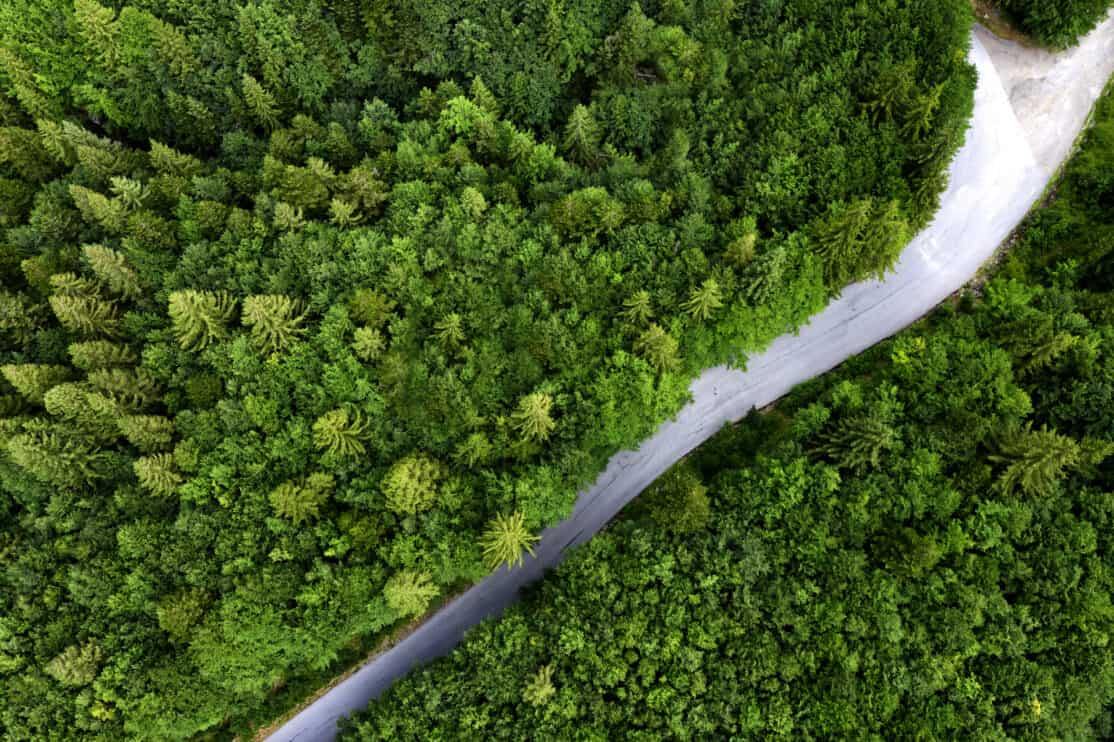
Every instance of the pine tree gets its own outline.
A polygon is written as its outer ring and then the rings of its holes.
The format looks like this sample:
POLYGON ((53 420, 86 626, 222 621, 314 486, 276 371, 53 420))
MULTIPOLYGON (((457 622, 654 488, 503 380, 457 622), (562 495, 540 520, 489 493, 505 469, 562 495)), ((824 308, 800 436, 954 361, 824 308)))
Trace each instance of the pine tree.
POLYGON ((133 470, 139 483, 143 488, 160 497, 173 497, 184 478, 175 470, 173 455, 165 453, 159 453, 138 458, 133 463, 133 470))
POLYGON ((682 303, 682 307, 690 316, 702 321, 706 321, 712 317, 716 310, 723 306, 722 293, 718 283, 715 279, 710 278, 703 281, 700 287, 693 289, 688 300, 682 303))
POLYGON ((677 356, 678 348, 678 341, 657 324, 653 322, 647 330, 643 332, 635 343, 635 348, 657 371, 664 372, 675 370, 680 363, 677 356))
POLYGON ((117 410, 115 405, 108 407, 90 404, 90 392, 88 387, 83 383, 66 382, 53 387, 44 395, 44 405, 48 413, 55 417, 77 423, 82 431, 102 441, 110 440, 118 436, 116 418, 117 410))
POLYGON ((94 340, 72 343, 68 349, 73 363, 76 367, 86 371, 121 366, 134 366, 138 361, 136 354, 126 345, 103 340, 94 340))
POLYGON ((126 299, 135 299, 141 296, 142 290, 138 275, 129 267, 123 255, 109 248, 99 245, 84 245, 83 252, 94 274, 110 291, 126 299))
POLYGON ((251 75, 244 73, 241 80, 244 101, 249 111, 256 121, 268 131, 277 128, 279 121, 279 109, 273 96, 251 75))
POLYGON ((225 336, 226 330, 225 326, 232 314, 234 307, 234 301, 227 293, 219 292, 199 291, 190 289, 170 293, 168 310, 173 326, 173 330, 183 350, 199 351, 204 349, 212 342, 222 340, 225 336))
POLYGON ((320 482, 313 486, 300 485, 291 481, 284 482, 271 492, 268 499, 275 513, 281 517, 287 518, 297 525, 319 517, 319 510, 326 500, 331 490, 331 477, 328 487, 321 486, 320 482))
POLYGON ((71 373, 70 369, 64 366, 44 364, 9 364, 0 367, 0 374, 26 399, 35 404, 43 404, 45 393, 54 386, 62 383, 70 379, 71 373))
POLYGON ((370 289, 357 289, 349 303, 349 313, 353 320, 373 328, 380 328, 389 320, 395 307, 396 303, 377 291, 370 289))
POLYGON ((251 295, 243 301, 242 320, 244 325, 250 327, 253 342, 263 353, 275 353, 286 349, 306 330, 300 326, 305 319, 305 315, 300 313, 299 302, 283 295, 251 295))
POLYGON ((387 509, 399 514, 411 514, 427 510, 432 507, 437 498, 439 481, 445 476, 444 466, 423 454, 412 454, 394 463, 383 479, 381 486, 386 498, 387 509))
POLYGON ((124 415, 117 420, 119 429, 129 442, 141 451, 147 453, 168 448, 173 444, 174 432, 174 426, 172 421, 164 416, 156 415, 124 415))
POLYGON ((0 45, 0 69, 6 74, 7 80, 16 99, 26 112, 35 120, 52 120, 59 117, 58 106, 51 98, 44 94, 41 88, 41 78, 10 49, 0 45))
POLYGON ((122 176, 112 176, 110 180, 110 190, 127 212, 140 210, 150 194, 148 187, 143 182, 122 176))
POLYGON ((557 693, 552 681, 553 666, 548 664, 541 667, 536 673, 531 676, 524 687, 522 696, 524 701, 533 706, 545 706, 551 697, 557 693))
POLYGON ((524 551, 534 555, 532 544, 541 539, 529 533, 524 524, 523 512, 517 511, 509 515, 499 515, 490 522, 481 538, 480 542, 486 562, 493 569, 504 563, 508 569, 522 564, 524 551))
POLYGON ((403 618, 418 616, 425 613, 432 599, 438 595, 438 588, 433 584, 430 573, 411 570, 404 570, 393 575, 387 582, 383 590, 388 606, 403 618))
POLYGON ((119 320, 116 307, 113 303, 105 301, 94 296, 68 293, 56 293, 49 298, 49 303, 55 315, 64 328, 76 334, 92 337, 100 336, 113 337, 119 333, 119 320))
POLYGON ((182 153, 164 144, 151 140, 150 145, 149 158, 151 166, 162 175, 170 175, 185 178, 191 178, 203 173, 204 167, 200 160, 190 155, 182 153))
POLYGON ((71 645, 47 664, 44 669, 46 673, 65 686, 72 687, 78 687, 88 685, 95 679, 100 666, 102 657, 100 649, 94 642, 90 641, 82 645, 71 645))
POLYGON ((540 393, 532 393, 522 398, 515 412, 512 416, 512 424, 526 441, 545 442, 556 427, 550 412, 553 401, 549 395, 540 393))
POLYGON ((346 408, 338 408, 326 413, 318 418, 313 425, 314 442, 317 447, 330 455, 346 457, 362 455, 366 452, 361 438, 366 432, 367 426, 359 413, 350 413, 346 408))

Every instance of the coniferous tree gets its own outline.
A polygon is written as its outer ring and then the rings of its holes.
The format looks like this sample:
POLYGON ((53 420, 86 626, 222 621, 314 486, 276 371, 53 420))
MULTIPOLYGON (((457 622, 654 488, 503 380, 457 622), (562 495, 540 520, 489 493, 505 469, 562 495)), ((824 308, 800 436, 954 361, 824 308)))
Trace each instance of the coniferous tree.
POLYGON ((199 623, 204 613, 208 600, 208 596, 204 590, 194 588, 180 591, 163 599, 159 604, 156 610, 156 614, 159 625, 175 641, 187 641, 191 635, 193 627, 199 623))
POLYGON ((172 497, 184 480, 176 470, 174 464, 174 458, 171 454, 163 453, 159 453, 138 458, 133 462, 133 470, 140 485, 154 494, 163 497, 172 497))
POLYGON ((989 461, 1006 465, 999 478, 999 483, 1005 492, 1012 493, 1019 491, 1026 495, 1050 495, 1065 474, 1065 470, 1074 468, 1081 463, 1081 449, 1077 442, 1046 427, 1034 430, 1028 425, 1003 435, 997 452, 988 456, 989 461))
POLYGON ((703 281, 700 287, 693 289, 688 299, 682 304, 682 308, 691 316, 699 320, 708 321, 723 304, 722 292, 717 281, 713 277, 703 281))
POLYGON ((139 409, 156 402, 161 398, 161 389, 151 373, 143 369, 114 367, 93 370, 87 374, 86 380, 118 404, 130 409, 139 409))
POLYGON ((82 250, 93 272, 102 283, 111 291, 127 299, 136 299, 141 295, 142 291, 138 275, 128 266, 126 261, 120 253, 100 245, 85 245, 82 250))
POLYGON ((674 370, 679 366, 678 355, 678 342, 656 323, 652 323, 647 330, 643 332, 635 342, 635 348, 657 371, 666 372, 674 370))
POLYGON ((38 308, 32 304, 22 295, 5 291, 0 291, 0 333, 6 334, 13 341, 18 344, 23 344, 30 341, 39 327, 38 308))
POLYGON ((486 562, 492 569, 506 563, 507 569, 522 564, 524 552, 534 555, 532 544, 540 539, 525 528, 524 515, 520 510, 508 515, 499 515, 489 523, 482 536, 480 542, 486 562))
POLYGON ((300 484, 288 481, 275 488, 269 496, 269 501, 276 514, 290 520, 297 525, 319 517, 321 507, 330 495, 334 485, 334 480, 330 475, 318 473, 309 476, 300 484))
POLYGON ((81 645, 71 645, 47 664, 44 669, 54 679, 66 686, 82 686, 87 685, 95 679, 103 656, 98 646, 92 642, 87 642, 81 645))
POLYGON ((469 435, 462 443, 458 445, 454 454, 455 460, 470 468, 490 462, 494 449, 487 435, 480 430, 469 435))
POLYGON ((169 448, 173 444, 174 432, 174 426, 172 420, 160 415, 124 415, 118 419, 119 429, 129 442, 141 451, 147 453, 169 448))
POLYGON ((63 383, 71 378, 71 370, 64 366, 44 364, 8 364, 0 367, 0 374, 25 398, 29 401, 36 404, 42 404, 46 392, 54 386, 63 383))
POLYGON ((458 313, 450 313, 434 324, 435 336, 440 343, 447 349, 455 349, 464 343, 465 337, 462 318, 458 313))
POLYGON ((385 347, 385 341, 381 332, 370 327, 358 327, 354 333, 353 351, 357 357, 366 362, 371 362, 378 359, 385 347))
POLYGON ((244 102, 251 114, 259 124, 267 130, 275 129, 279 122, 279 108, 273 96, 251 75, 244 73, 241 79, 241 84, 244 102))
POLYGON ((345 408, 337 408, 322 415, 313 423, 313 433, 315 445, 320 449, 331 455, 346 457, 356 456, 365 454, 365 448, 361 440, 367 429, 367 424, 358 412, 350 412, 345 408))
POLYGON ((583 105, 577 105, 571 113, 565 126, 563 144, 564 151, 575 161, 585 165, 594 165, 599 161, 601 133, 597 122, 589 109, 583 105))
POLYGON ((522 436, 524 440, 534 442, 543 442, 548 439, 555 428, 556 424, 551 415, 553 401, 551 396, 541 393, 532 393, 520 399, 518 406, 511 418, 514 427, 522 436))
POLYGON ((77 334, 92 337, 100 336, 113 337, 119 333, 119 319, 115 305, 94 296, 78 294, 58 293, 49 298, 50 307, 61 324, 68 330, 77 334))
POLYGON ((411 570, 405 570, 396 573, 388 580, 383 590, 388 606, 402 617, 409 617, 422 615, 428 609, 430 601, 438 595, 438 589, 432 582, 431 577, 428 573, 411 570))
POLYGON ((875 409, 871 409, 864 413, 851 416, 839 422, 835 430, 824 436, 824 442, 817 448, 818 452, 832 457, 839 466, 860 472, 881 466, 883 454, 895 450, 898 445, 898 436, 888 415, 875 409))
POLYGON ((253 341, 258 349, 266 353, 275 353, 286 349, 306 330, 301 326, 305 318, 297 301, 282 295, 252 295, 243 300, 242 321, 244 325, 250 327, 253 341))
POLYGON ((76 367, 86 371, 122 366, 131 366, 137 363, 138 359, 133 351, 127 346, 122 344, 104 340, 95 340, 72 343, 68 349, 73 363, 76 367))
POLYGON ((543 706, 557 693, 552 681, 553 666, 549 664, 541 666, 538 671, 529 678, 523 690, 522 696, 524 701, 533 706, 543 706))
POLYGON ((624 305, 623 316, 634 325, 641 325, 649 321, 654 315, 651 296, 649 291, 640 288, 624 301, 624 305))
POLYGON ((223 292, 215 292, 191 290, 184 290, 170 293, 168 311, 173 324, 173 329, 183 350, 201 351, 211 343, 221 340, 225 337, 226 330, 225 325, 230 318, 234 308, 234 302, 230 296, 223 292))

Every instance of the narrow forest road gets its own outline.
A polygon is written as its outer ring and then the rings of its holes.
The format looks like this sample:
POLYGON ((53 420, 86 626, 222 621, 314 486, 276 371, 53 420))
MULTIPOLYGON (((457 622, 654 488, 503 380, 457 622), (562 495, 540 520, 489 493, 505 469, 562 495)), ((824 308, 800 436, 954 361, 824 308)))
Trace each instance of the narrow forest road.
POLYGON ((797 384, 827 371, 847 358, 888 337, 918 319, 967 282, 1024 217, 1067 155, 1091 108, 1114 70, 1114 14, 1073 49, 1056 55, 1028 49, 995 38, 980 28, 975 32, 970 57, 979 74, 975 111, 965 144, 951 166, 950 182, 935 221, 906 248, 894 272, 880 280, 852 285, 797 334, 779 337, 764 353, 750 358, 746 372, 720 367, 707 370, 691 386, 693 401, 637 450, 617 453, 592 488, 581 493, 572 516, 544 532, 534 557, 515 570, 500 569, 441 610, 399 644, 375 658, 294 717, 268 738, 274 742, 317 742, 335 738, 337 720, 361 708, 412 667, 448 653, 468 628, 515 601, 518 589, 561 561, 565 548, 588 540, 655 478, 726 424, 778 399, 797 384))

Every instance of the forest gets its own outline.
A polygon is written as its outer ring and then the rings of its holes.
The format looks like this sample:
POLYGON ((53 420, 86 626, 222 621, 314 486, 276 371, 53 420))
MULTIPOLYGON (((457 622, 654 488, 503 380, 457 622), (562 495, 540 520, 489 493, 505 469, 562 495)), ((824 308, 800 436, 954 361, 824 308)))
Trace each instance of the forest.
POLYGON ((775 407, 726 429, 650 487, 608 530, 594 537, 500 619, 480 623, 451 655, 401 680, 345 730, 344 740, 541 740, 564 739, 1082 740, 1114 737, 1114 604, 1114 212, 1114 92, 1108 92, 1079 154, 1070 163, 1052 205, 1036 213, 993 280, 950 301, 920 323, 797 390, 775 407))
POLYGON ((1112 6, 1110 0, 989 0, 990 4, 1002 9, 1013 22, 1026 34, 1038 42, 1057 48, 1069 47, 1106 15, 1112 6))
POLYGON ((0 736, 7 739, 174 740, 251 728, 305 691, 298 679, 330 677, 358 652, 494 568, 520 560, 539 529, 563 516, 613 452, 634 445, 683 404, 696 371, 752 352, 798 324, 851 281, 885 271, 913 232, 930 218, 973 105, 974 71, 965 61, 972 14, 967 0, 733 2, 729 0, 463 0, 9 0, 0 5, 0 553, 0 736))

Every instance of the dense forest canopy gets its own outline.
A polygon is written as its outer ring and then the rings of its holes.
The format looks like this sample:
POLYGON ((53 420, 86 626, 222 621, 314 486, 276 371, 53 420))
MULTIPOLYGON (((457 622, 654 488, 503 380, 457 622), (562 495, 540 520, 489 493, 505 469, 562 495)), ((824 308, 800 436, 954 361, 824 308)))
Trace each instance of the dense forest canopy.
POLYGON ((451 655, 401 680, 348 729, 345 740, 757 739, 888 740, 1109 740, 1114 732, 1114 607, 1114 270, 1114 98, 1107 97, 1053 204, 1036 217, 1001 273, 976 300, 972 295, 797 391, 775 409, 727 430, 653 485, 612 528, 596 536, 503 616, 477 626, 451 655))
POLYGON ((966 0, 691 2, 316 0, 10 0, 0 5, 0 580, 0 737, 180 740, 253 715, 276 688, 305 673, 326 671, 353 638, 373 636, 424 612, 434 599, 521 555, 541 527, 560 517, 615 450, 635 444, 681 404, 696 370, 743 355, 797 324, 849 281, 883 271, 931 214, 972 105, 973 71, 965 60, 972 13, 966 0))
POLYGON ((1099 21, 1106 16, 1112 6, 1111 0, 990 0, 991 4, 1002 8, 1018 25, 1023 31, 1042 43, 1057 47, 1068 47, 1092 28, 1099 21))

